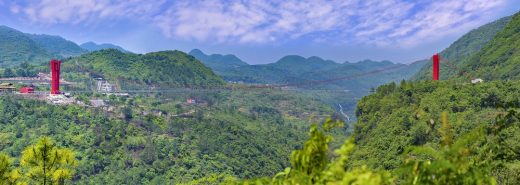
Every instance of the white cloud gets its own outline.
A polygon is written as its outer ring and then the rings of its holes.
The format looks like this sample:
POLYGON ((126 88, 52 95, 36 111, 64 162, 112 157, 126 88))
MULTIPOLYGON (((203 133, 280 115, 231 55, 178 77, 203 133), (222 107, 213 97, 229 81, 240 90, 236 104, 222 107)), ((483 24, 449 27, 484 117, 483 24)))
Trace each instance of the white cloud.
POLYGON ((33 22, 48 24, 81 24, 99 21, 119 19, 137 20, 157 26, 165 36, 181 39, 222 42, 241 43, 262 43, 295 39, 309 36, 313 40, 350 43, 354 42, 379 45, 394 45, 413 46, 420 42, 436 40, 451 34, 463 32, 487 21, 490 12, 506 4, 504 0, 442 0, 420 1, 396 0, 276 0, 269 1, 261 0, 242 1, 238 0, 204 0, 175 2, 167 1, 137 0, 114 0, 110 1, 88 0, 77 1, 73 0, 41 0, 43 1, 12 4, 11 13, 21 14, 33 22))
POLYGON ((160 8, 164 1, 123 0, 102 1, 98 0, 43 0, 39 1, 20 1, 11 4, 11 12, 15 14, 22 13, 28 19, 33 22, 47 24, 76 24, 94 22, 101 20, 108 20, 120 18, 133 18, 148 17, 148 14, 160 8))

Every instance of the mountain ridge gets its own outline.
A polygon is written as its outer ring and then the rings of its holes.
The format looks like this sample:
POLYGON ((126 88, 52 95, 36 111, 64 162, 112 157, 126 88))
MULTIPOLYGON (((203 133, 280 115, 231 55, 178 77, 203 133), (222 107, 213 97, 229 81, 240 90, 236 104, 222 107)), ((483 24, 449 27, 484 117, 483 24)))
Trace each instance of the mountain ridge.
MULTIPOLYGON (((506 26, 506 25, 512 18, 512 16, 508 16, 492 22, 491 22, 474 29, 469 32, 465 34, 454 42, 447 48, 440 52, 441 57, 448 61, 456 67, 461 68, 465 61, 469 59, 469 56, 475 54, 481 50, 486 44, 490 42, 497 33, 506 26)), ((432 71, 432 65, 430 59, 423 60, 427 63, 419 72, 412 77, 413 80, 426 80, 431 79, 432 71)), ((457 76, 460 71, 457 71, 445 65, 440 65, 440 79, 445 80, 453 76, 457 76)))
POLYGON ((183 52, 175 50, 153 52, 145 54, 139 54, 127 53, 114 49, 104 49, 65 60, 63 64, 63 71, 66 73, 79 73, 78 76, 85 72, 92 73, 90 77, 101 77, 111 81, 121 84, 122 88, 131 88, 139 86, 155 86, 159 87, 163 86, 172 87, 199 87, 220 86, 224 84, 223 80, 217 76, 207 67, 193 57, 183 52))
POLYGON ((108 43, 97 44, 97 43, 90 41, 88 42, 86 42, 80 45, 79 46, 84 49, 92 52, 93 51, 97 51, 105 49, 116 49, 123 52, 131 53, 131 52, 127 50, 120 46, 108 43))
POLYGON ((0 65, 5 66, 11 66, 18 65, 23 62, 34 63, 42 63, 46 62, 52 58, 63 58, 77 56, 86 53, 86 51, 82 50, 78 45, 71 41, 64 39, 63 37, 43 34, 28 34, 1 24, 0 29, 0 38, 3 42, 0 42, 0 65))

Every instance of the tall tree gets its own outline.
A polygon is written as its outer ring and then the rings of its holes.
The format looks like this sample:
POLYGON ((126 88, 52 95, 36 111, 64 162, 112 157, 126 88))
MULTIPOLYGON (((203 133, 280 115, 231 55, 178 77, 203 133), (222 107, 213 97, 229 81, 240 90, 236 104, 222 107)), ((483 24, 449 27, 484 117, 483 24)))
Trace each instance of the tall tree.
POLYGON ((7 185, 18 184, 22 177, 19 170, 18 169, 14 169, 14 167, 12 163, 12 159, 7 155, 3 153, 0 153, 0 185, 7 185))
POLYGON ((12 70, 11 68, 6 68, 4 71, 3 77, 14 77, 15 75, 15 74, 12 70))
POLYGON ((10 157, 5 154, 1 153, 0 154, 0 182, 6 182, 9 176, 9 173, 11 169, 11 161, 10 157))
POLYGON ((30 184, 37 184, 64 184, 65 180, 72 178, 77 161, 76 161, 74 152, 72 150, 59 148, 55 145, 51 138, 47 137, 43 137, 34 145, 29 146, 23 151, 20 163, 30 184))

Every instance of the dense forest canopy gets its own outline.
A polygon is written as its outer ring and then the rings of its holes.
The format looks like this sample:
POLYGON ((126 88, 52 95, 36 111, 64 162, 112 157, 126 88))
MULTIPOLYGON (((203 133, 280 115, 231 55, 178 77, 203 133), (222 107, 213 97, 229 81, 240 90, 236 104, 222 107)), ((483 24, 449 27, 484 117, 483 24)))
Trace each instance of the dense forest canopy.
POLYGON ((71 105, 65 106, 50 105, 44 102, 9 96, 0 96, 0 151, 17 160, 22 154, 22 150, 45 135, 55 140, 57 146, 75 150, 77 162, 76 172, 72 179, 75 184, 142 184, 165 184, 187 182, 213 174, 223 174, 238 178, 250 178, 271 175, 289 165, 288 159, 291 150, 298 148, 305 136, 305 132, 309 127, 308 119, 320 119, 333 112, 329 107, 307 97, 290 94, 280 91, 250 92, 225 91, 220 93, 179 93, 173 94, 163 93, 152 96, 138 96, 134 98, 112 97, 106 100, 108 104, 119 108, 110 112, 103 110, 71 105), (186 99, 196 97, 201 105, 189 105, 185 103, 186 99), (191 111, 195 112, 187 117, 178 115, 191 111))
POLYGON ((62 69, 65 73, 72 73, 69 75, 79 77, 86 73, 90 73, 90 75, 77 80, 83 80, 94 77, 100 77, 114 82, 121 83, 122 89, 132 88, 135 84, 140 85, 155 86, 159 87, 163 86, 170 87, 217 87, 221 86, 225 83, 220 77, 215 75, 213 71, 191 56, 179 51, 165 51, 149 53, 144 55, 140 54, 125 53, 115 49, 107 49, 105 50, 97 51, 77 57, 69 59, 64 61, 62 69))

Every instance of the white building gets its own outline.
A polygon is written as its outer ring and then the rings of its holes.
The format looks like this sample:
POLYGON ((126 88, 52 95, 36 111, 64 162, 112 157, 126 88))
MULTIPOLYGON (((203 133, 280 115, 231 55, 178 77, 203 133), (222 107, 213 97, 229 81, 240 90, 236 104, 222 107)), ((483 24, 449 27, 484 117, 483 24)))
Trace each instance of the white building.
POLYGON ((108 81, 100 79, 98 79, 97 84, 97 91, 100 92, 112 92, 113 90, 113 85, 108 82, 108 81))
POLYGON ((484 81, 482 79, 478 78, 474 79, 473 80, 472 78, 471 83, 476 84, 477 83, 481 83, 484 81))

